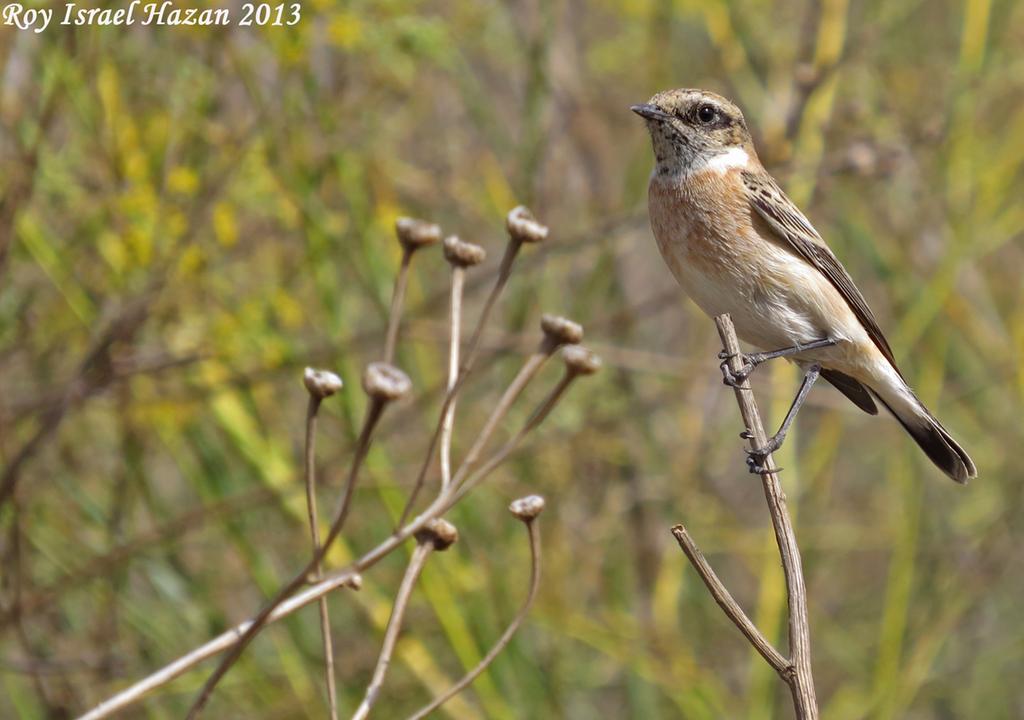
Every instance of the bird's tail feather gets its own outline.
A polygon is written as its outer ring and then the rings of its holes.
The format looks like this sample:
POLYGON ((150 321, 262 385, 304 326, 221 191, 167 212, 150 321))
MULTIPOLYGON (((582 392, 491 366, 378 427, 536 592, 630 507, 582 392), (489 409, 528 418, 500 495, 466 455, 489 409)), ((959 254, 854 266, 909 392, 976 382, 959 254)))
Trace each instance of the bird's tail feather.
POLYGON ((976 466, 966 452, 951 436, 938 420, 920 401, 909 387, 903 383, 897 392, 887 392, 883 394, 872 387, 873 393, 901 424, 937 467, 958 483, 965 484, 968 480, 977 476, 976 466))

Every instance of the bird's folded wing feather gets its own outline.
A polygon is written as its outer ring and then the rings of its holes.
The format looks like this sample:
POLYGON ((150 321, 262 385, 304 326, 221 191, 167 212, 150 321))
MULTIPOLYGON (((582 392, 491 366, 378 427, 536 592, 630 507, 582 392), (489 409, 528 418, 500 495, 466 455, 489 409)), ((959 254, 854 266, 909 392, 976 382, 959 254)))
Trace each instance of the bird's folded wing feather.
POLYGON ((855 314, 877 347, 899 373, 892 351, 865 299, 846 270, 810 223, 770 176, 763 172, 742 172, 743 182, 750 204, 781 241, 824 275, 841 295, 855 314))

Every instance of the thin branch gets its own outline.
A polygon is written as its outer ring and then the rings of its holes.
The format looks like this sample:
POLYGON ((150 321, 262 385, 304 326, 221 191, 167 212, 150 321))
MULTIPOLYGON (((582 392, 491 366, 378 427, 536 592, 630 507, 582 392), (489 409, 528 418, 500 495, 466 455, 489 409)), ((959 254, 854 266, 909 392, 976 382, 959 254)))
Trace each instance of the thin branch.
MULTIPOLYGON (((132 685, 82 716, 78 720, 99 720, 140 700, 148 693, 190 670, 200 663, 246 640, 248 633, 258 627, 256 623, 269 624, 296 611, 327 593, 341 586, 358 587, 363 573, 391 554, 407 540, 445 512, 503 462, 516 448, 528 430, 538 426, 564 393, 568 384, 564 378, 533 413, 522 430, 467 478, 458 496, 453 498, 452 489, 437 498, 422 512, 407 524, 389 536, 349 566, 326 574, 322 581, 285 600, 272 602, 268 607, 272 608, 263 618, 263 612, 250 620, 245 621, 132 685)), ((310 571, 306 570, 298 576, 302 581, 310 571)))
POLYGON ((414 218, 400 217, 395 224, 396 235, 403 249, 401 264, 397 275, 388 317, 384 355, 384 363, 389 364, 393 362, 408 280, 409 270, 413 254, 419 249, 429 246, 439 241, 441 237, 441 230, 438 225, 414 218))
MULTIPOLYGON (((241 623, 186 654, 98 705, 77 720, 101 720, 139 701, 149 692, 170 682, 202 662, 235 645, 253 625, 255 619, 241 623)), ((324 580, 289 598, 273 609, 264 620, 267 625, 289 615, 342 586, 359 590, 362 582, 360 574, 350 568, 329 574, 324 580)))
POLYGON ((367 454, 373 431, 383 413, 384 405, 375 399, 370 404, 357 445, 357 454, 350 468, 342 498, 336 511, 334 523, 326 541, 325 546, 330 544, 337 537, 347 518, 357 481, 359 467, 367 454))
MULTIPOLYGON (((305 440, 305 483, 308 517, 314 558, 321 548, 316 496, 315 455, 316 421, 321 398, 311 393, 308 404, 305 440)), ((331 720, 337 720, 337 698, 334 671, 334 657, 327 599, 325 595, 319 599, 319 613, 325 664, 325 676, 331 720)), ((322 564, 318 559, 314 571, 314 578, 318 581, 322 579, 322 564)))
MULTIPOLYGON (((811 663, 811 650, 805 585, 799 549, 786 504, 785 496, 777 472, 771 470, 774 466, 770 453, 762 462, 766 471, 760 475, 782 563, 787 590, 789 617, 789 647, 793 672, 782 678, 789 684, 797 717, 801 720, 817 720, 818 712, 811 663)), ((748 378, 733 388, 744 424, 749 433, 751 449, 766 447, 768 440, 748 378)), ((741 369, 740 347, 731 318, 726 314, 714 318, 727 356, 730 370, 737 374, 741 369)))
POLYGON ((792 672, 792 667, 789 662, 768 640, 750 619, 734 599, 707 561, 704 556, 682 524, 678 524, 670 530, 719 606, 769 664, 783 677, 792 672))
MULTIPOLYGON (((146 693, 215 654, 227 651, 200 691, 187 716, 197 718, 216 685, 263 626, 319 598, 338 585, 358 585, 359 573, 379 562, 408 539, 444 522, 440 516, 507 458, 527 432, 538 425, 560 398, 574 376, 595 371, 598 361, 586 350, 566 354, 570 373, 541 404, 517 435, 479 469, 473 470, 480 453, 508 409, 551 354, 562 345, 580 342, 583 328, 563 318, 544 316, 541 323, 545 336, 537 352, 528 359, 503 396, 460 469, 429 507, 351 565, 330 575, 312 587, 294 595, 314 572, 319 578, 321 561, 341 530, 349 512, 359 468, 365 458, 373 432, 387 403, 408 391, 410 384, 405 374, 386 363, 372 363, 362 382, 372 399, 365 418, 342 498, 326 537, 305 568, 286 584, 252 620, 244 622, 101 704, 83 717, 95 720, 138 700, 146 693), (587 357, 588 369, 573 368, 571 357, 587 357), (463 480, 457 496, 454 491, 463 480)), ((485 303, 465 357, 454 381, 449 369, 449 389, 414 489, 403 515, 403 522, 412 507, 444 428, 448 410, 468 376, 479 349, 481 335, 497 299, 510 276, 512 265, 522 244, 542 242, 549 231, 520 206, 509 213, 507 221, 510 239, 494 286, 485 303)), ((434 225, 402 218, 395 225, 404 250, 403 266, 406 274, 412 249, 438 241, 441 229, 434 225)), ((385 354, 393 357, 406 279, 400 278, 396 284, 385 354)), ((456 249, 459 261, 471 266, 483 260, 483 249, 469 246, 456 249)), ((393 637, 382 654, 381 670, 367 693, 371 706, 394 644, 393 637)), ((316 515, 312 501, 310 505, 311 528, 316 528, 316 515)), ((313 457, 307 444, 307 474, 313 457)), ((315 548, 318 538, 311 529, 315 548)), ((401 621, 397 616, 395 635, 401 621)))
POLYGON ((198 717, 217 684, 230 668, 266 622, 272 612, 305 583, 309 575, 326 554, 330 546, 340 533, 346 519, 360 468, 368 452, 374 431, 386 405, 407 392, 410 386, 408 378, 394 367, 374 362, 368 367, 363 379, 364 389, 371 395, 371 399, 348 474, 345 491, 323 544, 306 566, 288 582, 260 612, 227 653, 201 689, 187 716, 191 720, 198 717))
POLYGON ((510 238, 494 285, 486 301, 479 317, 456 381, 446 394, 441 408, 439 421, 432 436, 412 490, 398 522, 399 527, 405 524, 413 508, 426 479, 426 474, 433 461, 434 453, 443 430, 444 419, 447 415, 449 407, 454 403, 459 392, 468 378, 476 358, 483 330, 489 319, 491 312, 511 273, 512 265, 523 242, 510 238))
MULTIPOLYGON (((566 344, 579 342, 582 338, 583 332, 582 327, 571 321, 558 316, 544 315, 541 321, 544 336, 535 352, 525 362, 519 372, 506 389, 484 426, 466 455, 451 482, 451 487, 458 487, 473 469, 483 449, 516 400, 545 363, 558 348, 566 344)), ((569 368, 566 376, 575 376, 577 372, 569 368)), ((524 434, 534 426, 528 421, 524 434)), ((544 419, 548 411, 544 411, 544 415, 537 422, 544 419)), ((564 391, 563 387, 557 391, 559 395, 564 391)))
POLYGON ((400 267, 396 279, 390 308, 383 360, 387 363, 393 362, 404 299, 408 279, 409 269, 413 252, 407 246, 403 251, 400 267))
MULTIPOLYGON (((499 639, 479 663, 449 689, 434 699, 429 704, 412 715, 408 720, 420 720, 466 688, 486 669, 509 643, 522 624, 529 611, 536 596, 539 587, 541 568, 539 527, 535 521, 536 513, 527 518, 521 517, 526 527, 530 546, 531 562, 530 584, 527 595, 521 607, 499 639)), ((522 500, 541 500, 538 496, 522 500)))
MULTIPOLYGON (((461 335, 461 310, 465 276, 465 268, 455 265, 452 269, 451 287, 449 365, 446 391, 450 393, 454 387, 459 375, 459 354, 461 335)), ((456 402, 454 398, 446 409, 443 417, 440 456, 442 490, 448 487, 451 479, 451 446, 456 402)))
POLYGON ((397 593, 380 652, 371 681, 367 688, 364 698, 352 717, 352 720, 365 720, 379 695, 402 624, 405 612, 414 586, 419 577, 427 558, 434 548, 432 542, 421 542, 416 545, 405 572, 397 593))
POLYGON ((536 244, 546 240, 549 231, 547 227, 537 221, 525 206, 517 206, 507 214, 506 223, 509 237, 494 286, 489 294, 479 317, 456 382, 447 393, 441 408, 439 420, 431 439, 422 465, 397 526, 403 525, 409 516, 425 481, 427 471, 431 464, 442 431, 444 418, 460 390, 468 378, 475 362, 479 350, 481 338, 497 300, 508 281, 515 260, 523 244, 536 244))
POLYGON ((417 545, 411 557, 399 588, 386 631, 380 654, 373 675, 362 702, 354 714, 352 720, 365 720, 377 699, 391 659, 411 593, 429 555, 433 551, 444 552, 458 540, 458 531, 452 524, 442 519, 434 519, 425 524, 424 528, 415 534, 417 545))
POLYGON ((497 300, 506 285, 511 273, 514 262, 522 246, 522 242, 514 238, 510 238, 505 250, 494 285, 483 306, 468 347, 460 372, 460 379, 469 373, 476 359, 481 338, 497 300))
POLYGON ((463 478, 456 474, 448 494, 442 496, 446 510, 451 508, 474 489, 513 453, 519 446, 526 435, 534 429, 543 421, 565 393, 574 378, 567 375, 562 377, 556 385, 540 403, 520 430, 508 440, 475 471, 463 478))
POLYGON ((571 345, 562 352, 565 363, 565 372, 560 380, 541 401, 518 432, 511 438, 474 473, 461 479, 462 466, 453 480, 450 497, 441 496, 448 509, 456 504, 514 452, 526 435, 542 423, 563 396, 576 378, 593 374, 598 371, 601 365, 601 359, 585 348, 577 345, 571 345))

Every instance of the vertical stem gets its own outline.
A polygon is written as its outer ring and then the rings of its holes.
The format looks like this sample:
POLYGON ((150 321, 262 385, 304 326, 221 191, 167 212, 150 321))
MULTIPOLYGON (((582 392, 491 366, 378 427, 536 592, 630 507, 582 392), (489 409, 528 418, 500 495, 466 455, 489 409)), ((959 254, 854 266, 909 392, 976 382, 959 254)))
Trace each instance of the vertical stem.
POLYGON ((351 720, 365 720, 379 695, 401 627, 410 596, 426 560, 435 545, 431 540, 420 541, 414 550, 397 594, 375 670, 362 702, 353 715, 351 720))
MULTIPOLYGON (((455 265, 452 272, 450 315, 449 367, 446 391, 450 393, 458 379, 459 371, 459 355, 461 336, 461 308, 465 275, 465 269, 455 265)), ((442 489, 447 487, 451 479, 451 445, 456 401, 453 397, 445 411, 442 426, 440 457, 442 480, 442 489)))
POLYGON ((422 464, 398 523, 399 528, 405 524, 409 517, 424 483, 428 469, 432 464, 435 451, 443 430, 443 420, 461 388, 469 376, 477 355, 481 338, 497 299, 509 279, 514 261, 523 243, 511 237, 503 256, 496 281, 485 303, 470 341, 455 383, 447 393, 442 405, 440 418, 430 441, 422 464))
POLYGON ((411 249, 403 248, 401 263, 394 287, 389 315, 383 361, 389 364, 393 362, 397 342, 397 338, 404 300, 412 254, 411 249))
MULTIPOLYGON (((367 571, 393 552, 432 520, 441 516, 482 479, 499 465, 515 450, 527 431, 538 426, 568 387, 573 376, 568 374, 545 399, 520 431, 479 468, 465 479, 457 494, 451 488, 433 501, 431 505, 406 525, 393 533, 346 568, 329 572, 323 580, 297 593, 313 567, 307 566, 254 617, 238 624, 107 699, 82 716, 79 720, 101 720, 139 701, 147 694, 189 671, 205 660, 224 652, 226 656, 208 681, 190 716, 195 718, 213 687, 261 627, 287 616, 324 595, 340 587, 358 588, 361 582, 360 573, 367 571)), ((364 427, 353 463, 358 467, 364 457, 370 431, 364 427)), ((375 418, 371 415, 365 422, 374 424, 375 418)), ((328 536, 324 544, 329 545, 332 538, 328 536)), ((323 546, 317 555, 322 558, 323 546)))
MULTIPOLYGON (((817 720, 818 712, 811 663, 811 650, 805 586, 800 554, 786 504, 785 496, 777 473, 768 471, 761 474, 764 492, 782 562, 787 589, 789 612, 789 644, 793 671, 790 677, 782 677, 790 686, 797 718, 801 720, 817 720)), ((734 391, 743 421, 751 436, 751 449, 766 447, 768 440, 749 382, 746 378, 734 391)), ((731 318, 726 314, 714 318, 732 371, 737 373, 741 367, 739 344, 731 318)), ((770 453, 764 460, 764 467, 769 469, 774 466, 770 453)))
MULTIPOLYGON (((343 495, 335 512, 334 519, 325 544, 330 545, 338 536, 347 518, 358 477, 359 470, 369 451, 370 440, 384 410, 384 404, 379 398, 371 398, 363 423, 362 431, 357 441, 357 446, 347 479, 343 495)), ((322 557, 322 551, 318 554, 322 557)))
POLYGON ((346 520, 359 470, 368 452, 373 432, 383 412, 385 402, 373 397, 367 412, 352 461, 343 498, 340 503, 327 536, 323 544, 303 570, 279 590, 272 600, 262 608, 239 636, 237 641, 227 652, 201 689, 187 714, 189 720, 198 718, 217 684, 237 660, 274 611, 305 583, 309 574, 326 553, 328 548, 338 536, 346 520))
POLYGON ((486 669, 509 643, 523 622, 536 596, 539 587, 541 567, 539 530, 535 519, 526 522, 531 554, 531 572, 527 596, 519 610, 502 635, 481 661, 453 686, 433 700, 426 706, 410 716, 409 720, 421 720, 467 687, 486 669))
POLYGON ((550 355, 551 351, 543 347, 529 357, 506 389, 501 398, 460 465, 452 481, 457 485, 473 469, 484 447, 514 402, 550 355))
POLYGON ((463 464, 457 472, 449 493, 441 496, 446 512, 471 491, 515 450, 526 435, 541 423, 559 401, 576 377, 577 373, 567 372, 537 407, 523 426, 475 472, 469 473, 470 468, 463 464))
MULTIPOLYGON (((315 566, 313 574, 314 579, 318 582, 322 579, 322 562, 318 556, 321 547, 319 531, 316 497, 315 462, 315 443, 317 414, 321 401, 319 397, 311 395, 308 404, 305 441, 305 484, 308 515, 315 566)), ((334 668, 334 658, 327 600, 325 595, 319 599, 319 612, 325 662, 325 676, 331 720, 337 720, 337 698, 334 668)))
POLYGON ((500 265, 497 278, 491 292, 486 300, 468 347, 464 362, 459 374, 459 385, 470 371, 478 353, 480 341, 498 297, 503 290, 511 274, 513 264, 523 243, 515 238, 510 238, 500 265))

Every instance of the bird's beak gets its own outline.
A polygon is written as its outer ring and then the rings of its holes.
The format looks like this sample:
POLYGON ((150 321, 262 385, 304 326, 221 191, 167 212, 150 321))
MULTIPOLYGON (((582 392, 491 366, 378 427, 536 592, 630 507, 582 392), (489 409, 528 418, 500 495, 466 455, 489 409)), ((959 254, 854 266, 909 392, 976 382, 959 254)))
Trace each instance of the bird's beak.
POLYGON ((671 120, 672 116, 665 112, 655 105, 649 104, 640 104, 631 106, 631 111, 648 120, 663 121, 671 120))

